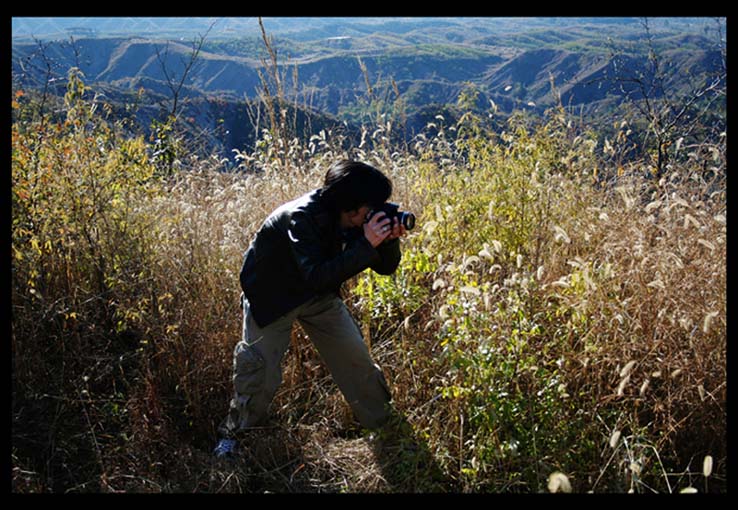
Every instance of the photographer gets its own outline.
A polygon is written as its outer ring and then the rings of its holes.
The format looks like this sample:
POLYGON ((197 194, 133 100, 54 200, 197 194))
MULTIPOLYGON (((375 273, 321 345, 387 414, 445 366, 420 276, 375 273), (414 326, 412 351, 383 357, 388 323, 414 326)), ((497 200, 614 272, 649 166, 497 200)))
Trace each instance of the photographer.
POLYGON ((340 161, 328 170, 322 187, 279 207, 265 221, 246 252, 240 276, 243 311, 243 337, 234 350, 233 372, 234 392, 227 416, 218 429, 222 437, 214 453, 219 457, 231 455, 235 446, 234 433, 259 425, 266 417, 268 407, 282 379, 281 362, 289 344, 293 322, 297 320, 312 341, 362 426, 373 429, 381 426, 389 417, 391 396, 381 369, 373 361, 359 329, 339 295, 339 288, 344 281, 369 267, 380 274, 392 274, 396 269, 401 258, 399 238, 407 233, 401 215, 384 204, 392 193, 392 182, 376 168, 360 162, 340 161), (389 212, 370 213, 383 208, 389 212))

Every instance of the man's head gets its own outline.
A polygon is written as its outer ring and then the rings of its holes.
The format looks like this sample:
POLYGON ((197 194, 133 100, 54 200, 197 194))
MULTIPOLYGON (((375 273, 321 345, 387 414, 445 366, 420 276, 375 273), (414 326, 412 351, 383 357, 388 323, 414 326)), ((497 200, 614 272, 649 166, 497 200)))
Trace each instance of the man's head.
POLYGON ((321 194, 323 201, 336 213, 356 211, 364 207, 371 209, 377 208, 388 200, 392 192, 392 183, 381 171, 364 163, 348 160, 344 160, 333 164, 326 174, 321 194))

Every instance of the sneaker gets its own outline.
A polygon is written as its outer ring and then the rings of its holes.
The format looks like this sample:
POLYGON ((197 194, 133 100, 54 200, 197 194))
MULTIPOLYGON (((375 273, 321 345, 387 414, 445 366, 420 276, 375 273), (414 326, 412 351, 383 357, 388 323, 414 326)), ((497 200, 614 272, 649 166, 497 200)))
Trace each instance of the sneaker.
POLYGON ((220 459, 231 459, 234 457, 237 444, 237 441, 233 439, 221 439, 218 443, 213 452, 214 456, 220 459))

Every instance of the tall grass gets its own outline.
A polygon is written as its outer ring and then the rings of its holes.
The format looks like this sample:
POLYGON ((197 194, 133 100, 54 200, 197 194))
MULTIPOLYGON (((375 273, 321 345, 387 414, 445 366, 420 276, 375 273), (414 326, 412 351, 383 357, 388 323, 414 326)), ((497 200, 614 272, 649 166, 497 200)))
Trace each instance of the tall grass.
POLYGON ((433 125, 408 148, 392 146, 389 123, 365 129, 360 146, 352 147, 338 134, 320 132, 307 141, 262 139, 253 153, 241 154, 237 172, 223 173, 217 159, 201 161, 170 179, 158 175, 143 139, 125 136, 117 123, 79 97, 69 96, 64 120, 18 116, 12 131, 13 487, 15 491, 479 491, 540 492, 563 476, 575 491, 675 492, 689 487, 723 492, 726 470, 726 200, 724 183, 706 178, 726 169, 720 151, 673 162, 669 177, 654 183, 639 161, 618 172, 600 149, 596 135, 572 128, 564 111, 556 110, 537 126, 515 116, 499 134, 484 130, 471 115, 455 126, 433 125), (393 389, 394 402, 414 438, 381 452, 366 445, 341 396, 305 335, 296 327, 274 407, 275 423, 242 439, 247 454, 237 468, 213 467, 209 455, 230 394, 231 352, 240 335, 238 272, 243 251, 270 210, 319 185, 329 164, 345 156, 361 159, 386 171, 395 184, 394 200, 418 215, 418 227, 404 242, 401 266, 393 277, 364 273, 346 284, 345 295, 393 389), (699 467, 710 456, 709 478, 699 467), (443 484, 431 473, 436 467, 443 472, 443 484))

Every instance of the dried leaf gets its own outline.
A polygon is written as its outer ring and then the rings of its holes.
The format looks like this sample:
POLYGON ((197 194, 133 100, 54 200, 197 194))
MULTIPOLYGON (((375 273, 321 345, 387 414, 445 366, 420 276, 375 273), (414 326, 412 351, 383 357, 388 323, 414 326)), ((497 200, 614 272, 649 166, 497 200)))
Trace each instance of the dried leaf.
POLYGON ((632 360, 626 364, 620 372, 619 375, 621 378, 629 375, 636 362, 635 360, 632 360))

